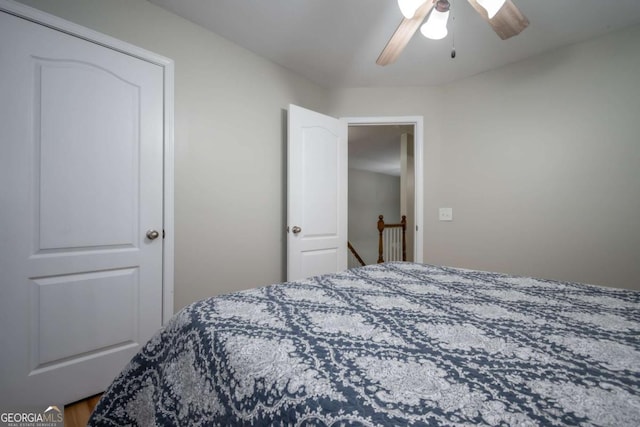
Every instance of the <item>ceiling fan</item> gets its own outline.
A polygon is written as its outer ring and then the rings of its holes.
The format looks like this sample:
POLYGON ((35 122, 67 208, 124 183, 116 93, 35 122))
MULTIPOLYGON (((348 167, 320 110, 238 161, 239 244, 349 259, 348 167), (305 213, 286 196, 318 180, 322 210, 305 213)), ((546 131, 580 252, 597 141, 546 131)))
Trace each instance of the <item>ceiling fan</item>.
MULTIPOLYGON (((439 39, 447 35, 446 25, 448 17, 450 4, 448 0, 397 0, 404 17, 400 24, 377 59, 376 63, 383 66, 395 62, 419 27, 426 38, 439 39), (429 18, 424 24, 422 23, 429 14, 429 18)), ((504 40, 519 34, 529 25, 529 21, 514 4, 511 0, 468 0, 472 7, 485 19, 500 38, 504 40)))

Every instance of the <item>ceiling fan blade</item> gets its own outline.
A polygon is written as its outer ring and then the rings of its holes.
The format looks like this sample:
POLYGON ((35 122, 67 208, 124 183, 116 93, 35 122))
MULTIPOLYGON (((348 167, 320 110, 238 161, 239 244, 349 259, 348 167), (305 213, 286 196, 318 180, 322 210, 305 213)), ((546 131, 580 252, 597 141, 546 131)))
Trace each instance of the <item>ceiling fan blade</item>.
POLYGON ((501 39, 505 40, 518 34, 524 30, 529 25, 529 21, 520 11, 515 5, 512 0, 507 0, 502 7, 494 17, 489 19, 486 9, 479 4, 476 0, 467 0, 481 16, 486 20, 501 39))
POLYGON ((395 62, 406 46, 412 37, 418 29, 434 5, 433 0, 426 0, 417 10, 413 18, 409 19, 404 18, 388 42, 376 61, 377 64, 384 66, 395 62))

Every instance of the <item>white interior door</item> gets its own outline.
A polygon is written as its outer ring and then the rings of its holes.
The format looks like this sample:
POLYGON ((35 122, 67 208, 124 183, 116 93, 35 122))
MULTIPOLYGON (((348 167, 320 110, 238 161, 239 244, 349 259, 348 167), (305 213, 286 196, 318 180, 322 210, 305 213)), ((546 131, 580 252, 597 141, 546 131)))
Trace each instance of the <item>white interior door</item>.
POLYGON ((102 391, 139 348, 160 326, 162 313, 163 141, 163 67, 0 11, 0 343, 0 400, 3 406, 64 404, 102 391), (157 229, 159 237, 151 240, 145 233, 157 229))
POLYGON ((347 268, 347 123, 294 105, 290 105, 288 119, 288 199, 287 280, 295 280, 321 274, 341 271, 347 268))

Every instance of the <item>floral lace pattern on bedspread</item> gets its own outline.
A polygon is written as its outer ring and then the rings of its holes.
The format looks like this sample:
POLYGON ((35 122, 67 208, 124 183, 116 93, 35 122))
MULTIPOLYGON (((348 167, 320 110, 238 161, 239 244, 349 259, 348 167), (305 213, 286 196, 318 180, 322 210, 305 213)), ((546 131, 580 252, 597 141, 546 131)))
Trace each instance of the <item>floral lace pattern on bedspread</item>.
POLYGON ((144 346, 105 393, 90 420, 90 425, 202 425, 349 426, 514 425, 637 426, 640 419, 640 292, 410 263, 388 263, 353 269, 346 272, 260 288, 199 301, 182 310, 144 346))

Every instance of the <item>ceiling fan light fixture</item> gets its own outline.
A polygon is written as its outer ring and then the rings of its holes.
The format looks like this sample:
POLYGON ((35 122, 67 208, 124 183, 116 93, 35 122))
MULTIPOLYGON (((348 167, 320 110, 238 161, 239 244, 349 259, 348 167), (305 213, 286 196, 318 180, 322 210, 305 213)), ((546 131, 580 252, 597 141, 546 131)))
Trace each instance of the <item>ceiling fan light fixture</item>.
POLYGON ((477 3, 481 5, 487 12, 489 19, 492 19, 502 7, 506 0, 477 0, 477 3))
POLYGON ((403 15, 407 19, 412 19, 414 16, 417 10, 426 0, 398 0, 398 5, 403 15))
POLYGON ((420 28, 421 33, 426 37, 433 40, 440 40, 447 36, 448 32, 447 27, 450 6, 448 0, 439 0, 436 5, 432 10, 426 22, 420 28))

